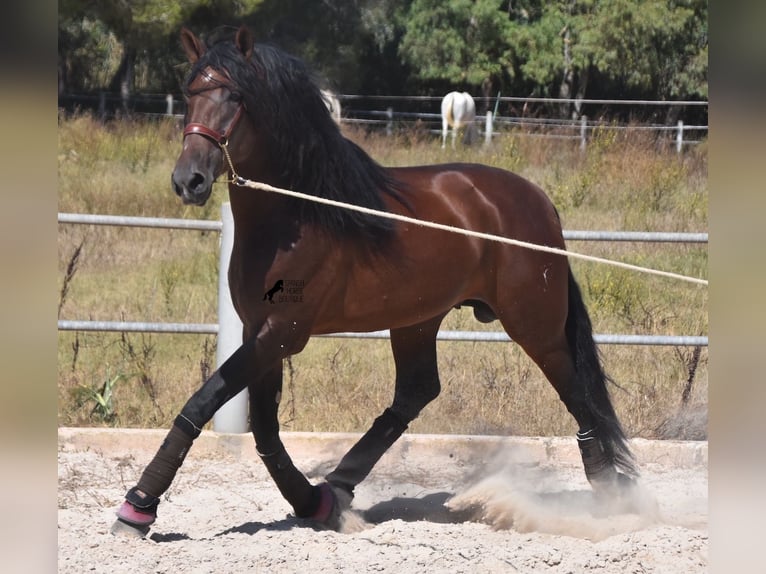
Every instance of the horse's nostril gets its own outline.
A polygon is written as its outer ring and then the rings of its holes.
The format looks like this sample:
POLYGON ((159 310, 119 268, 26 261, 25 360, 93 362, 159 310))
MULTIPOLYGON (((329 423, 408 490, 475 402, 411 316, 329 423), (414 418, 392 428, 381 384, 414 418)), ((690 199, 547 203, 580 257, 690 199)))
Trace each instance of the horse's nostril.
POLYGON ((189 176, 185 176, 174 173, 171 178, 171 185, 176 195, 183 196, 185 192, 189 194, 196 194, 204 190, 206 179, 204 175, 198 172, 194 172, 189 176))
POLYGON ((201 173, 195 172, 189 182, 188 187, 190 191, 195 192, 201 187, 202 187, 205 182, 205 178, 201 173))

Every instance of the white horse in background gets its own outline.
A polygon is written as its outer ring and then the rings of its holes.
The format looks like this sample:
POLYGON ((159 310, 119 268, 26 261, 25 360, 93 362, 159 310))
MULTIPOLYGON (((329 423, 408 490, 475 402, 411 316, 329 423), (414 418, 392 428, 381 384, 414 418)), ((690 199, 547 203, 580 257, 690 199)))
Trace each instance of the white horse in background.
POLYGON ((463 137, 464 143, 471 143, 476 135, 475 117, 476 119, 475 103, 471 95, 465 92, 458 92, 454 91, 447 94, 443 99, 441 104, 442 126, 442 148, 446 148, 446 141, 449 128, 452 127, 452 147, 455 148, 455 142, 458 131, 465 128, 465 133, 463 137))
POLYGON ((322 89, 321 93, 326 105, 332 116, 336 124, 340 126, 341 122, 341 105, 338 96, 332 91, 328 89, 322 89))

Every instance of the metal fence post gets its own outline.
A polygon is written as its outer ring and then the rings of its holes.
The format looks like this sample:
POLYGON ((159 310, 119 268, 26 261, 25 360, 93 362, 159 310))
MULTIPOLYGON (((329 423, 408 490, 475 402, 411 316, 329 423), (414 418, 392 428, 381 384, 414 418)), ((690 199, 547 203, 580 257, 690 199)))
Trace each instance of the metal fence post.
POLYGON ((493 131, 493 112, 488 110, 487 110, 486 114, 485 123, 485 138, 484 145, 488 146, 492 143, 493 131))
MULTIPOLYGON (((219 329, 217 338, 216 361, 218 369, 232 353, 242 345, 242 324, 234 308, 230 294, 228 280, 228 270, 234 237, 234 224, 230 204, 226 202, 221 205, 222 229, 220 243, 219 276, 218 287, 218 313, 219 329)), ((246 388, 220 408, 213 417, 213 431, 223 433, 248 433, 248 392, 246 388)))

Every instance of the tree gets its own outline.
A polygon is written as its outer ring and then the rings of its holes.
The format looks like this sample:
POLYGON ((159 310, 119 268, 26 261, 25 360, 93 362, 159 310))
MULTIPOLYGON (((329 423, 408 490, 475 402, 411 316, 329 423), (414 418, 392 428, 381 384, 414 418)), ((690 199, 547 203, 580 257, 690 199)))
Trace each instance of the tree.
MULTIPOLYGON (((222 25, 249 24, 259 41, 272 42, 307 60, 340 90, 367 93, 433 93, 448 88, 480 92, 488 100, 500 90, 505 94, 547 96, 579 99, 601 98, 694 99, 707 97, 708 38, 707 0, 436 0, 225 0, 59 0, 59 89, 105 89, 121 93, 125 102, 135 89, 162 91, 178 89, 179 67, 185 62, 178 43, 178 32, 184 24, 202 35, 222 25)), ((565 104, 558 112, 563 116, 578 116, 585 111, 579 105, 565 104)))
POLYGON ((404 31, 398 52, 422 80, 446 80, 455 85, 481 86, 484 97, 489 97, 498 86, 514 75, 512 47, 508 40, 510 22, 507 13, 499 9, 499 3, 495 0, 414 0, 405 16, 404 31))
MULTIPOLYGON (((524 77, 533 81, 540 95, 583 98, 591 85, 591 79, 595 74, 600 80, 593 98, 606 97, 610 91, 614 97, 625 97, 629 93, 660 99, 707 97, 707 0, 645 0, 641 2, 630 0, 559 0, 551 2, 528 0, 521 11, 526 17, 514 21, 513 41, 515 50, 524 59, 520 67, 524 77)), ((574 114, 580 115, 577 106, 574 114)))
MULTIPOLYGON (((59 31, 68 31, 67 39, 76 36, 78 23, 97 22, 114 38, 119 46, 119 62, 106 88, 111 91, 120 93, 125 105, 135 88, 137 66, 142 63, 147 79, 145 83, 151 84, 154 75, 161 80, 156 84, 165 84, 170 79, 167 74, 181 59, 177 38, 181 25, 199 19, 200 14, 214 15, 214 18, 208 17, 205 22, 215 21, 219 23, 240 18, 254 11, 263 0, 196 0, 181 3, 174 0, 59 0, 59 31)), ((72 47, 65 42, 59 43, 60 59, 68 57, 60 53, 72 47)))
POLYGON ((640 89, 661 98, 685 98, 707 94, 706 70, 707 66, 707 0, 648 0, 638 3, 627 0, 602 0, 594 17, 593 25, 583 32, 582 39, 583 51, 588 54, 594 67, 603 73, 607 73, 627 87, 640 89))
MULTIPOLYGON (((511 40, 522 61, 520 69, 525 80, 535 86, 534 90, 540 95, 564 98, 583 98, 587 87, 590 62, 587 54, 580 49, 579 36, 582 29, 586 28, 593 2, 580 3, 570 0, 559 0, 551 2, 527 2, 525 7, 519 3, 515 12, 511 40)), ((561 104, 561 115, 568 115, 571 104, 561 104)), ((578 108, 574 114, 579 114, 578 108)))
POLYGON ((88 18, 72 19, 64 17, 59 12, 58 35, 58 92, 60 96, 67 93, 96 90, 107 85, 118 65, 119 57, 115 61, 114 56, 119 55, 118 42, 105 25, 99 21, 88 18))
POLYGON ((265 0, 259 10, 246 20, 258 40, 271 42, 306 60, 326 78, 334 88, 349 92, 363 90, 388 92, 401 86, 406 74, 396 55, 396 48, 401 34, 399 26, 400 14, 409 2, 405 0, 324 0, 320 2, 307 2, 303 0, 265 0))

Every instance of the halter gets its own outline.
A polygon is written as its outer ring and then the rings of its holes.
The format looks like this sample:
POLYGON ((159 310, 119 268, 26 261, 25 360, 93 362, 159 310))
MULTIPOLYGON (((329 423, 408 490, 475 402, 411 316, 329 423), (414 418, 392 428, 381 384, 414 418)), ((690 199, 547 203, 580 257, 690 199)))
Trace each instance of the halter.
MULTIPOLYGON (((234 169, 233 164, 228 151, 228 140, 239 120, 245 105, 240 103, 233 117, 226 128, 223 132, 218 131, 203 124, 194 122, 189 123, 184 127, 183 134, 183 138, 189 135, 200 135, 209 139, 221 147, 230 169, 231 175, 230 183, 240 179, 234 169)), ((221 76, 222 79, 217 78, 212 74, 202 70, 201 74, 208 80, 225 87, 226 85, 225 78, 221 76)))
POLYGON ((186 125, 183 131, 183 136, 198 134, 208 138, 212 140, 220 146, 224 146, 228 144, 228 139, 240 117, 244 106, 240 104, 232 119, 227 127, 222 133, 211 128, 203 124, 193 122, 186 125))

